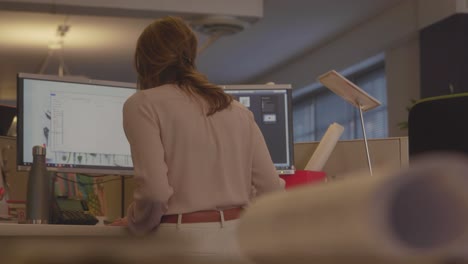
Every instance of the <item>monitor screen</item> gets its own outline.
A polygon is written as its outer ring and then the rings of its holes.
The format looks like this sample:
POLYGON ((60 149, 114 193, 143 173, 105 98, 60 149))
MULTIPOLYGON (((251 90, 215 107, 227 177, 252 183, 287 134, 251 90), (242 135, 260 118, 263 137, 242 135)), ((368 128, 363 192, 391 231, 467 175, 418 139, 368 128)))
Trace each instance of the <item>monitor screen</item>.
POLYGON ((18 91, 17 105, 18 113, 17 136, 18 170, 27 170, 33 162, 32 147, 39 144, 47 148, 46 161, 49 170, 66 172, 133 175, 133 167, 131 158, 130 147, 124 133, 122 125, 122 110, 124 101, 136 91, 135 84, 92 80, 84 78, 74 78, 20 73, 17 79, 18 91))
POLYGON ((290 85, 225 85, 225 92, 231 95, 242 104, 251 110, 258 125, 264 137, 272 159, 279 174, 294 174, 293 147, 292 119, 291 102, 292 89, 290 85))

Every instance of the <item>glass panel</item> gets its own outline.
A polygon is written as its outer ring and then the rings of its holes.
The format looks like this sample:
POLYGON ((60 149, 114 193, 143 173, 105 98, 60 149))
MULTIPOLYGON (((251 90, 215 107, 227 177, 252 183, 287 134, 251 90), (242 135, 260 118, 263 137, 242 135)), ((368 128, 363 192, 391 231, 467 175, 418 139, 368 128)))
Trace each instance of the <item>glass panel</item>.
MULTIPOLYGON (((359 77, 354 80, 357 85, 374 97, 380 101, 382 105, 363 114, 364 122, 365 122, 366 134, 368 138, 383 138, 388 137, 388 126, 387 103, 386 83, 385 78, 385 72, 383 68, 378 69, 373 71, 359 77)), ((359 112, 357 109, 355 117, 359 125, 356 131, 356 138, 363 138, 362 128, 361 128, 359 112)))
POLYGON ((315 140, 314 133, 314 105, 312 97, 311 99, 305 101, 293 106, 293 113, 294 135, 294 142, 306 142, 315 140))
POLYGON ((330 125, 335 122, 345 127, 343 134, 340 139, 346 139, 351 138, 354 132, 350 131, 348 121, 353 118, 353 108, 350 104, 345 101, 340 97, 327 89, 321 95, 316 98, 316 136, 317 140, 321 139, 330 125))
MULTIPOLYGON (((294 128, 295 142, 318 141, 322 138, 329 126, 334 122, 338 123, 344 127, 344 132, 340 139, 341 140, 358 139, 363 137, 359 112, 356 108, 326 88, 327 87, 323 87, 316 90, 313 94, 305 95, 308 98, 301 100, 299 104, 294 105, 294 128)), ((363 114, 365 124, 366 134, 368 138, 383 138, 388 137, 387 93, 386 89, 385 70, 383 66, 355 77, 348 78, 358 86, 380 101, 382 105, 363 114)))

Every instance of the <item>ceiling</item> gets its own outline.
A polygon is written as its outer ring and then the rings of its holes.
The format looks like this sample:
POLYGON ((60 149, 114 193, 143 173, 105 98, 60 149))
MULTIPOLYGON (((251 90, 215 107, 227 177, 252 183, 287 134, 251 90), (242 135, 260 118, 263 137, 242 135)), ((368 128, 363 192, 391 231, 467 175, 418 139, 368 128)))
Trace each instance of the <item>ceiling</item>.
MULTIPOLYGON (((206 75, 212 82, 222 84, 240 84, 254 82, 260 76, 280 67, 287 67, 287 64, 318 48, 342 33, 364 22, 370 18, 397 4, 400 0, 264 0, 263 11, 263 18, 240 33, 220 38, 201 53, 197 61, 198 69, 206 75)), ((132 59, 135 43, 140 33, 153 19, 144 18, 83 16, 11 11, 0 10, 0 102, 13 104, 16 99, 16 76, 18 72, 38 73, 48 53, 48 44, 55 38, 57 25, 65 23, 71 27, 64 39, 64 60, 70 74, 84 76, 94 79, 130 82, 135 82, 135 75, 132 66, 132 59)), ((58 51, 51 56, 44 73, 49 74, 58 74, 58 51)), ((200 44, 207 40, 206 36, 199 34, 200 44)))

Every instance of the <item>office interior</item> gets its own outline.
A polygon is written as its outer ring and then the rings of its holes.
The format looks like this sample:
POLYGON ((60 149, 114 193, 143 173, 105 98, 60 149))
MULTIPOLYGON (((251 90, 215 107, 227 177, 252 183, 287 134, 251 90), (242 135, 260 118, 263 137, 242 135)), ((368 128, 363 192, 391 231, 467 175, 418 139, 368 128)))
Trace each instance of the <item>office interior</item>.
MULTIPOLYGON (((462 36, 466 26, 468 6, 465 0, 383 0, 321 1, 295 0, 286 2, 273 0, 237 1, 204 0, 195 5, 188 0, 168 1, 133 1, 129 3, 101 1, 16 1, 0 0, 0 104, 16 107, 17 74, 21 72, 133 83, 136 79, 132 59, 135 42, 141 30, 155 18, 167 15, 180 15, 189 21, 220 20, 236 27, 233 31, 215 36, 198 24, 193 23, 202 48, 196 65, 212 82, 225 85, 277 83, 291 85, 293 90, 292 110, 294 114, 293 122, 301 121, 301 113, 295 111, 295 105, 306 105, 308 99, 326 89, 317 82, 318 76, 333 69, 350 78, 363 75, 376 69, 381 69, 384 77, 385 120, 383 136, 369 138, 369 149, 373 166, 388 166, 394 169, 405 168, 409 163, 408 130, 400 125, 408 120, 408 108, 417 100, 429 97, 465 92, 466 71, 462 60, 466 55, 462 44, 466 40, 462 36)), ((324 168, 330 181, 339 180, 356 171, 366 172, 368 166, 361 131, 339 141, 324 168)), ((107 209, 105 219, 110 221, 120 217, 131 202, 134 183, 130 177, 122 181, 119 175, 104 176, 105 196, 107 209)), ((2 136, 0 140, 12 200, 26 200, 27 172, 16 170, 16 137, 2 136)), ((303 170, 325 130, 315 136, 294 141, 294 157, 296 170, 303 170)), ((330 104, 326 109, 336 117, 341 114, 330 104)), ((312 125, 301 129, 313 129, 312 125)))

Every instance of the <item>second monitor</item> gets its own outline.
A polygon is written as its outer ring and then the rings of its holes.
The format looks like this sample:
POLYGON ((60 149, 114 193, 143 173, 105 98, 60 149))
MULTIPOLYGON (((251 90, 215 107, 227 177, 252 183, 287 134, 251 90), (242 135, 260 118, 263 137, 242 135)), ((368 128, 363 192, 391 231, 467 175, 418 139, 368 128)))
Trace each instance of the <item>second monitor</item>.
POLYGON ((224 86, 226 93, 231 95, 242 104, 252 111, 256 122, 261 130, 264 137, 272 159, 279 174, 294 174, 293 145, 292 120, 291 102, 292 94, 291 85, 268 85, 228 85, 224 86))

